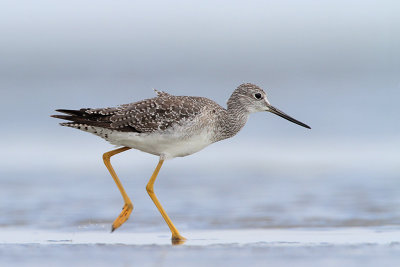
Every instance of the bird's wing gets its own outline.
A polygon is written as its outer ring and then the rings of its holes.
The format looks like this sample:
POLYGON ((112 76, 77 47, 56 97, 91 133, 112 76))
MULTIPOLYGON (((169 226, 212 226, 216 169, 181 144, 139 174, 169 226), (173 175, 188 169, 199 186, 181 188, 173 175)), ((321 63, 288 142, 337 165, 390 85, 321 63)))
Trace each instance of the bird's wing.
POLYGON ((199 98, 195 97, 175 96, 161 93, 158 97, 144 100, 130 104, 120 106, 118 111, 113 114, 110 118, 111 124, 110 123, 111 128, 118 130, 129 126, 135 129, 139 132, 147 133, 160 130, 162 131, 167 129, 175 124, 179 124, 195 117, 201 110, 201 104, 199 104, 199 98))

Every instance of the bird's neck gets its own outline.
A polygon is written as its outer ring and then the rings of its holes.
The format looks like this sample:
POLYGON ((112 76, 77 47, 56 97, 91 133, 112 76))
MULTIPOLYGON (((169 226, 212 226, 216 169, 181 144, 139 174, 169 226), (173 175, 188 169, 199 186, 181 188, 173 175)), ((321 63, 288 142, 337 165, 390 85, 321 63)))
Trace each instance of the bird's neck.
POLYGON ((247 121, 249 114, 245 109, 240 107, 241 106, 234 106, 228 105, 228 109, 227 107, 225 114, 221 118, 221 122, 222 129, 218 132, 220 133, 216 141, 218 141, 232 137, 235 135, 243 128, 247 121))

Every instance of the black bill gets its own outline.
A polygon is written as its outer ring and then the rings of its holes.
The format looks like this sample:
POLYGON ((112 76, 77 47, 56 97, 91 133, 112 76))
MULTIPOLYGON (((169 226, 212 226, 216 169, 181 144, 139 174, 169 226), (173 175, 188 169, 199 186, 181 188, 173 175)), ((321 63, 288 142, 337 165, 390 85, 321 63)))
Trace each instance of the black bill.
POLYGON ((311 129, 311 127, 293 118, 276 108, 270 105, 268 106, 269 110, 268 111, 277 115, 287 120, 304 127, 310 129, 311 129))

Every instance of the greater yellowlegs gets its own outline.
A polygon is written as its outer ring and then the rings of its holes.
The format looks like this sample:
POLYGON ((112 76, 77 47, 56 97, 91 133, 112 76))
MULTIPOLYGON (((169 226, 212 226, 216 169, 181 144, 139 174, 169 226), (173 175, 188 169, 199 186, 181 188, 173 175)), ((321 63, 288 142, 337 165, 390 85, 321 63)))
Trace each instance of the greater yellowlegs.
POLYGON ((299 125, 310 129, 309 126, 293 118, 274 107, 269 103, 266 93, 259 87, 253 84, 245 83, 236 88, 227 102, 227 108, 222 107, 213 101, 204 97, 176 96, 163 92, 156 91, 156 97, 129 104, 125 104, 117 107, 92 109, 93 108, 85 108, 78 110, 69 110, 63 109, 55 110, 68 115, 53 115, 52 117, 67 120, 72 122, 61 123, 62 126, 67 126, 95 134, 103 138, 112 144, 121 147, 103 154, 104 162, 120 191, 125 204, 121 213, 112 225, 112 231, 121 226, 129 217, 133 209, 133 205, 125 191, 110 162, 112 156, 132 148, 159 156, 158 164, 146 187, 148 193, 172 232, 172 241, 177 242, 185 240, 179 233, 157 199, 153 189, 154 183, 164 160, 179 157, 183 157, 194 153, 215 142, 229 138, 238 133, 245 124, 250 113, 268 111, 299 125))

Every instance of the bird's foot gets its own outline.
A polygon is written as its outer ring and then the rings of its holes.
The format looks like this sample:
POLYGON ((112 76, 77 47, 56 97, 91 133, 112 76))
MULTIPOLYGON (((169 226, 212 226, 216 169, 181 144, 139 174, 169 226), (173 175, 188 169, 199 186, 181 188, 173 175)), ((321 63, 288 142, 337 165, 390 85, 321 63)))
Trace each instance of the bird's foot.
POLYGON ((111 232, 118 228, 129 219, 129 217, 133 209, 133 204, 131 203, 126 203, 123 207, 122 211, 115 221, 114 221, 112 225, 112 229, 111 232))
POLYGON ((182 236, 178 233, 179 234, 173 234, 171 239, 172 245, 180 245, 185 243, 187 239, 186 238, 182 236))

